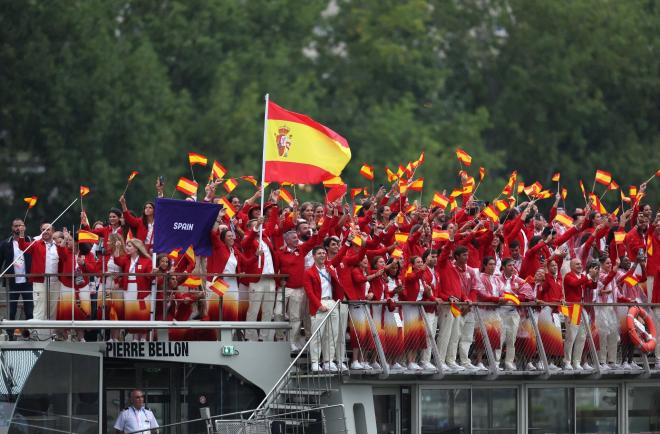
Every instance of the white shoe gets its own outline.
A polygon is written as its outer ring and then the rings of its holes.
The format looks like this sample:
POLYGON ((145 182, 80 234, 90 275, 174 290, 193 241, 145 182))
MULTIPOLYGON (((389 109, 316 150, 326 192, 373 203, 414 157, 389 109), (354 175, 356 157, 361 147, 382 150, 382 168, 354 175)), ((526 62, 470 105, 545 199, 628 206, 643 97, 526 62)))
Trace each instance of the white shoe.
POLYGON ((445 363, 441 363, 440 365, 440 369, 444 372, 451 372, 454 370, 445 363))
POLYGON ((391 370, 404 370, 404 367, 399 363, 397 362, 392 365, 391 366, 391 370))
POLYGON ((632 369, 631 365, 627 362, 625 362, 621 365, 622 369, 626 370, 630 370, 632 369))
POLYGON ((622 369, 622 366, 620 364, 614 363, 612 363, 609 365, 610 369, 614 370, 618 370, 622 369))
POLYGON ((382 369, 381 365, 377 362, 373 362, 372 364, 371 362, 371 368, 377 370, 378 370, 382 369))
POLYGON ((655 359, 654 368, 655 370, 660 369, 660 357, 656 357, 655 359))
POLYGON ((465 371, 465 368, 459 365, 455 362, 451 362, 449 363, 448 364, 449 368, 452 370, 460 372, 465 371))
POLYGON ((356 360, 351 363, 350 368, 353 370, 363 370, 364 368, 364 367, 360 362, 356 360))
POLYGON ((312 372, 320 372, 321 368, 320 370, 319 363, 317 362, 312 362, 311 364, 311 368, 312 372))
POLYGON ((510 371, 516 371, 517 369, 515 365, 511 362, 505 362, 505 370, 510 371))
POLYGON ((460 365, 468 371, 476 371, 477 369, 477 367, 470 362, 465 362, 467 363, 463 363, 460 365))
POLYGON ((302 349, 299 346, 294 343, 291 343, 290 346, 291 352, 296 353, 300 351, 302 349))
POLYGON ((573 369, 573 365, 572 367, 571 363, 566 361, 563 366, 563 370, 568 371, 572 371, 573 369))
POLYGON ((585 362, 582 366, 583 369, 586 370, 591 370, 593 369, 592 366, 585 362))
POLYGON ((436 370, 436 366, 429 362, 426 362, 421 365, 421 366, 423 370, 436 370))
POLYGON ((346 365, 347 364, 342 362, 340 368, 342 372, 345 372, 349 370, 348 366, 346 365))
POLYGON ((610 369, 610 367, 605 363, 601 363, 600 366, 600 370, 603 371, 609 371, 610 369))
POLYGON ((632 369, 637 370, 642 370, 643 368, 637 364, 634 361, 630 364, 632 369))
POLYGON ((540 361, 538 362, 537 362, 536 366, 537 370, 543 370, 545 369, 543 364, 544 363, 540 361))
POLYGON ((558 367, 553 363, 548 364, 549 370, 554 371, 560 370, 562 369, 558 367))
POLYGON ((488 371, 488 370, 482 362, 481 362, 476 365, 477 370, 482 371, 488 371))
POLYGON ((364 370, 373 370, 372 366, 368 365, 370 364, 366 362, 362 363, 361 363, 364 370))
POLYGON ((526 370, 531 371, 535 371, 536 369, 536 368, 532 362, 528 362, 526 365, 526 370))
POLYGON ((331 361, 331 362, 323 364, 326 371, 333 372, 338 372, 338 368, 336 364, 335 363, 331 361))
POLYGON ((584 370, 580 364, 579 363, 575 363, 573 366, 573 369, 577 371, 582 371, 584 370))
POLYGON ((414 362, 410 362, 407 367, 408 370, 415 371, 422 370, 422 369, 418 364, 414 362))

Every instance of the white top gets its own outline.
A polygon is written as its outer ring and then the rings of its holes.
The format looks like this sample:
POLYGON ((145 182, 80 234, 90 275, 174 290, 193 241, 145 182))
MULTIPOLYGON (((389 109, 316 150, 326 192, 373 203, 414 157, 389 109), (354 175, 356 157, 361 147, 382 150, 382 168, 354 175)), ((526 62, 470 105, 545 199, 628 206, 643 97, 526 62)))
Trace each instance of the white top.
MULTIPOLYGON (((397 281, 394 279, 388 276, 388 289, 390 292, 394 290, 397 286, 397 281)), ((397 301, 399 300, 398 294, 393 294, 395 295, 391 298, 394 300, 397 301)))
POLYGON ((233 249, 230 249, 230 255, 223 271, 224 274, 236 274, 236 273, 238 262, 233 249))
POLYGON ((421 301, 423 297, 424 289, 424 283, 422 279, 419 279, 419 288, 417 296, 416 301, 421 301))
MULTIPOLYGON (((159 426, 152 411, 145 408, 144 407, 138 410, 131 406, 123 410, 119 415, 114 425, 114 429, 119 430, 125 433, 146 429, 155 429, 159 426)), ((143 432, 148 434, 148 431, 143 432)))
POLYGON ((153 244, 153 230, 154 226, 153 221, 152 223, 148 223, 147 228, 147 235, 145 239, 145 244, 153 244))
POLYGON ((331 278, 329 273, 326 268, 319 268, 317 265, 317 270, 319 274, 321 283, 321 298, 328 298, 332 299, 332 291, 331 278))
MULTIPOLYGON (((18 241, 12 239, 13 249, 13 256, 15 260, 14 265, 14 274, 26 274, 25 261, 23 252, 18 245, 18 241)), ((15 277, 15 283, 19 284, 27 282, 26 277, 15 277)))
POLYGON ((46 248, 45 269, 45 273, 53 273, 51 274, 57 273, 58 269, 59 258, 56 245, 53 241, 49 242, 44 241, 46 248))
POLYGON ((262 274, 274 274, 274 268, 273 261, 270 249, 266 243, 261 239, 260 245, 260 249, 264 252, 263 259, 263 267, 262 274))

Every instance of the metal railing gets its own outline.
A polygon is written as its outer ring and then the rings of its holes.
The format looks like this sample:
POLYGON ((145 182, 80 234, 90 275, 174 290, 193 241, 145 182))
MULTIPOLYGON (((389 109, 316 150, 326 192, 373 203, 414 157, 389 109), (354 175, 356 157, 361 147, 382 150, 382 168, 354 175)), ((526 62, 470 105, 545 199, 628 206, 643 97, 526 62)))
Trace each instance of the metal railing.
MULTIPOLYGON (((491 303, 454 303, 454 310, 449 303, 410 302, 387 303, 386 302, 349 302, 349 351, 358 364, 350 364, 349 376, 359 377, 378 374, 382 379, 392 375, 429 375, 436 379, 448 375, 481 375, 491 378, 513 375, 528 375, 546 377, 553 375, 649 374, 660 369, 658 365, 650 366, 647 353, 631 344, 628 330, 623 325, 628 315, 628 308, 635 306, 645 309, 653 322, 657 323, 653 308, 660 307, 656 304, 611 303, 607 304, 582 303, 579 315, 572 319, 568 306, 548 303, 495 304, 491 303), (608 322, 604 322, 601 314, 611 308, 608 322)), ((643 334, 640 323, 635 321, 639 331, 643 334)))

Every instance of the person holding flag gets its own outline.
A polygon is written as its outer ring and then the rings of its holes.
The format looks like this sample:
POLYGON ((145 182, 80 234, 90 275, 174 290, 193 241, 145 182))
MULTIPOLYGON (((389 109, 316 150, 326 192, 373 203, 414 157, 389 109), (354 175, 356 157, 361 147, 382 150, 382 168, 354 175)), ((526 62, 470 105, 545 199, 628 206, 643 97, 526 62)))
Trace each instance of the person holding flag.
MULTIPOLYGON (((120 267, 122 272, 127 274, 121 278, 120 286, 124 291, 124 312, 126 320, 137 320, 146 321, 150 319, 150 303, 149 296, 151 292, 152 270, 152 263, 151 258, 143 242, 138 239, 131 239, 125 243, 126 254, 121 255, 122 242, 117 240, 113 252, 113 259, 116 265, 120 267)), ((126 332, 132 334, 133 341, 146 341, 147 331, 143 329, 131 329, 126 332)))
POLYGON ((121 195, 119 200, 125 221, 127 225, 132 231, 134 237, 142 242, 147 250, 147 252, 151 252, 151 247, 153 243, 154 214, 155 208, 154 202, 149 201, 145 203, 141 217, 137 217, 127 208, 125 196, 121 195))

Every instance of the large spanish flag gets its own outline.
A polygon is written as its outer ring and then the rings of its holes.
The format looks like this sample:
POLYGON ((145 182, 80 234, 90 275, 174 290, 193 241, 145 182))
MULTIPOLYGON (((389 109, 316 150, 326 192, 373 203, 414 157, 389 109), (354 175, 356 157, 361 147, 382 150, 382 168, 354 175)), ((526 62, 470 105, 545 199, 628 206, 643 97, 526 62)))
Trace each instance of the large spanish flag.
POLYGON ((269 100, 267 107, 268 112, 265 139, 265 182, 280 182, 284 181, 300 184, 315 184, 334 177, 339 176, 351 157, 350 149, 346 139, 335 132, 304 115, 288 111, 269 100))

